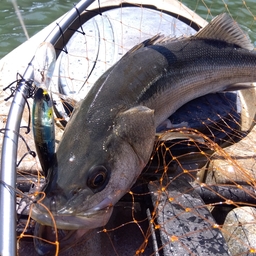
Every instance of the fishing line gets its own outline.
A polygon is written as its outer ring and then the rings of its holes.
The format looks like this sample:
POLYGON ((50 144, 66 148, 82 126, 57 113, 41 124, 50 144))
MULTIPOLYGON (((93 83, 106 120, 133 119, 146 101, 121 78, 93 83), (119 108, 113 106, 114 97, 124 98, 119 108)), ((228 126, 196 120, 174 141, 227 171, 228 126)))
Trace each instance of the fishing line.
MULTIPOLYGON (((18 214, 17 215, 17 221, 19 224, 20 219, 21 219, 23 214, 26 214, 25 210, 26 211, 32 204, 36 204, 38 200, 36 200, 30 195, 28 195, 17 189, 11 186, 4 182, 5 181, 0 180, 0 184, 2 184, 10 193, 15 192, 16 194, 21 196, 20 202, 16 201, 16 205, 18 205, 19 209, 21 209, 20 213, 18 214), (25 206, 22 206, 23 201, 25 204, 25 206)), ((18 209, 17 210, 18 212, 18 209)))
POLYGON ((37 203, 37 201, 31 199, 31 196, 27 195, 19 190, 9 185, 2 180, 0 180, 0 184, 1 184, 7 189, 11 192, 14 192, 19 195, 23 197, 21 198, 26 198, 30 200, 31 201, 33 201, 33 203, 37 203))
POLYGON ((13 5, 18 18, 20 22, 23 29, 25 35, 27 39, 28 40, 29 40, 29 36, 25 25, 21 14, 19 9, 17 5, 17 2, 15 0, 11 0, 13 5))
POLYGON ((22 208, 21 203, 26 199, 28 199, 29 202, 25 201, 25 205, 21 211, 21 213, 16 215, 17 221, 17 223, 19 223, 21 218, 22 213, 24 213, 27 208, 34 203, 34 200, 31 199, 31 197, 22 192, 15 188, 5 183, 4 181, 0 180, 0 184, 1 184, 11 193, 15 196, 15 194, 22 196, 21 197, 21 199, 18 203, 16 200, 16 205, 21 206, 22 208), (14 195, 13 192, 15 193, 14 195))
MULTIPOLYGON (((15 131, 12 131, 14 133, 22 139, 22 140, 25 144, 28 152, 26 152, 16 164, 16 167, 18 167, 22 161, 28 154, 34 157, 35 159, 36 155, 35 151, 31 150, 29 146, 23 136, 15 131)), ((11 131, 10 129, 2 128, 1 130, 0 128, 0 133, 3 133, 3 135, 6 130, 8 131, 11 131)))

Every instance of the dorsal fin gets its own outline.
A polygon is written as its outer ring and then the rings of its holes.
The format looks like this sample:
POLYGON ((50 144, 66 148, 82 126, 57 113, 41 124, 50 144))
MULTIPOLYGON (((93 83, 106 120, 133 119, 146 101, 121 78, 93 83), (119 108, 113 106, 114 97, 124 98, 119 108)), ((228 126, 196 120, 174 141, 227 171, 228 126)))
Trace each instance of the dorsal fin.
POLYGON ((131 53, 132 53, 140 49, 148 46, 151 45, 157 44, 162 42, 162 40, 166 37, 162 36, 164 35, 158 34, 154 36, 153 37, 146 40, 142 42, 137 45, 136 45, 127 52, 128 54, 131 53))
POLYGON ((239 26, 227 13, 224 13, 219 15, 215 18, 207 25, 198 32, 193 38, 210 39, 219 40, 224 41, 231 44, 234 44, 240 47, 246 49, 251 50, 255 49, 249 37, 239 26))
POLYGON ((156 35, 150 38, 145 40, 137 45, 136 45, 129 50, 123 57, 128 56, 129 56, 129 54, 133 53, 142 48, 147 47, 153 45, 168 43, 172 41, 175 41, 184 38, 183 36, 177 38, 175 37, 172 38, 159 33, 159 34, 156 35))

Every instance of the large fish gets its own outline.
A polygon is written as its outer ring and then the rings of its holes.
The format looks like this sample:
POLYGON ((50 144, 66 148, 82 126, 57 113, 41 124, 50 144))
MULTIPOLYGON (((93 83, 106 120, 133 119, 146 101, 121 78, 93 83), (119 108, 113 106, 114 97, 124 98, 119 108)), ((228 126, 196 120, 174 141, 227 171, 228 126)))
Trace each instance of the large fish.
MULTIPOLYGON (((224 90, 236 89, 236 84, 256 81, 256 54, 248 37, 233 20, 225 13, 216 18, 194 36, 173 39, 156 36, 133 48, 118 62, 101 76, 73 114, 71 119, 66 128, 56 153, 56 162, 51 171, 52 175, 46 190, 46 197, 42 202, 50 209, 55 221, 57 228, 67 230, 83 229, 84 231, 105 225, 108 221, 111 215, 113 207, 117 202, 132 186, 150 158, 154 144, 156 128, 180 107, 188 101, 206 94, 224 90)), ((32 210, 32 218, 44 225, 53 226, 53 222, 50 215, 40 204, 35 204, 32 210)))

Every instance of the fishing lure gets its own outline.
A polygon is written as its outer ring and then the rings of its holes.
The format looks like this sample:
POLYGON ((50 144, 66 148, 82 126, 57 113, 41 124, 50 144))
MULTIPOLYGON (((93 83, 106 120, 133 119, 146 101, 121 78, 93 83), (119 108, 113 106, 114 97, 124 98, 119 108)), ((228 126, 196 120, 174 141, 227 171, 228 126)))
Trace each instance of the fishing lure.
POLYGON ((53 102, 50 95, 47 90, 49 86, 52 77, 55 64, 56 60, 56 56, 55 51, 53 46, 49 43, 43 42, 39 47, 37 51, 33 62, 34 68, 34 82, 38 88, 36 90, 34 97, 33 107, 32 114, 32 124, 35 144, 38 157, 45 175, 47 178, 49 168, 52 165, 55 151, 55 131, 53 109, 53 102))

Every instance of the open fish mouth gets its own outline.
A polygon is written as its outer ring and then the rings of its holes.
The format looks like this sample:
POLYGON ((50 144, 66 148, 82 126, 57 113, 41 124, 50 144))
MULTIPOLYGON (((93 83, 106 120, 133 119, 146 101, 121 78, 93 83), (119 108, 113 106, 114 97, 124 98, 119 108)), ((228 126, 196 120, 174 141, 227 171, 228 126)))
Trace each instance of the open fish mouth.
POLYGON ((32 211, 31 217, 39 223, 43 225, 55 227, 58 229, 68 230, 87 229, 91 229, 106 225, 113 211, 113 207, 106 207, 108 208, 94 210, 86 213, 73 214, 63 213, 54 213, 50 214, 46 211, 44 207, 37 205, 38 206, 33 206, 32 211))
POLYGON ((31 215, 32 218, 37 221, 34 232, 34 245, 36 250, 39 255, 53 255, 56 250, 55 240, 58 236, 59 250, 63 251, 71 247, 76 243, 83 240, 85 235, 93 229, 106 225, 112 214, 113 208, 113 204, 110 203, 110 199, 108 197, 88 210, 75 211, 76 207, 72 207, 66 205, 61 207, 57 210, 52 209, 49 207, 51 201, 47 197, 43 204, 37 204, 33 205, 31 215))
POLYGON ((36 223, 34 231, 34 245, 35 249, 39 255, 53 255, 57 254, 55 252, 59 250, 60 252, 64 251, 69 248, 74 246, 77 243, 83 240, 85 236, 89 231, 90 233, 90 229, 86 229, 68 230, 59 229, 56 231, 53 227, 42 225, 38 223, 36 223), (55 243, 56 239, 57 238, 59 243, 59 247, 57 248, 55 243))

